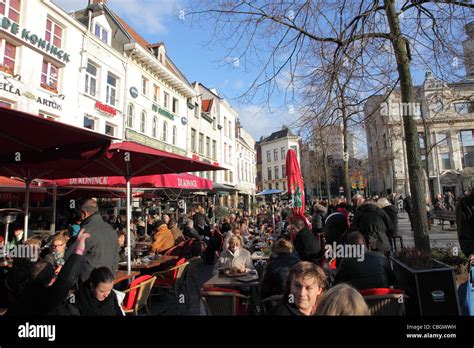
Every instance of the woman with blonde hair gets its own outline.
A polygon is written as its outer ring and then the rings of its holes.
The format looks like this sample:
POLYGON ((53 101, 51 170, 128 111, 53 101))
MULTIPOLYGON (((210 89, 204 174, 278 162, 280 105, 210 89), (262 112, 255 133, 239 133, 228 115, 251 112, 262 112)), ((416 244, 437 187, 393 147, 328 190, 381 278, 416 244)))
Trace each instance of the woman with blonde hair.
POLYGON ((369 316, 370 313, 369 309, 362 296, 358 291, 347 284, 343 283, 331 288, 323 294, 318 303, 315 315, 318 316, 369 316))

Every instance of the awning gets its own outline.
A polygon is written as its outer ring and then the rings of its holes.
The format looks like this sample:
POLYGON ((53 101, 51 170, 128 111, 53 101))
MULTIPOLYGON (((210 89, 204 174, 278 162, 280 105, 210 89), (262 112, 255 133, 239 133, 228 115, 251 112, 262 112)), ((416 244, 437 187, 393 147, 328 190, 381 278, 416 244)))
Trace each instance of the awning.
POLYGON ((213 181, 212 190, 212 191, 218 193, 219 191, 224 192, 236 192, 239 190, 234 187, 236 186, 223 184, 215 183, 213 181))

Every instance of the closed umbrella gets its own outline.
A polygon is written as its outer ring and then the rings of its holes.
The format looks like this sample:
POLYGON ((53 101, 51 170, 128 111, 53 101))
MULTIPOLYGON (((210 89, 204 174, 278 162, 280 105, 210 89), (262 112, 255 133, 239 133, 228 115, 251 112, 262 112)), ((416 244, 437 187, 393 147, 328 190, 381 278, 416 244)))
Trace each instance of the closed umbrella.
POLYGON ((310 226, 310 223, 304 214, 305 212, 305 205, 304 182, 301 173, 296 153, 293 149, 289 149, 287 153, 286 160, 286 172, 288 188, 288 194, 290 198, 290 205, 293 217, 299 216, 303 218, 307 226, 310 226))

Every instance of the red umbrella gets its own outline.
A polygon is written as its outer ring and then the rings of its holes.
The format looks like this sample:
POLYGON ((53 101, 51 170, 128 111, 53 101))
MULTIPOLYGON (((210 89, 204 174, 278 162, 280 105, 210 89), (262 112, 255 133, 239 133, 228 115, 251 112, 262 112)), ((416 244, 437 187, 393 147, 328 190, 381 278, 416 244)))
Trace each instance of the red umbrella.
MULTIPOLYGON (((212 189, 213 185, 212 181, 204 178, 186 173, 179 174, 163 174, 134 177, 129 180, 132 188, 170 188, 185 189, 208 190, 212 189)), ((97 177, 75 178, 55 180, 54 183, 58 186, 65 186, 78 187, 96 185, 100 187, 126 187, 126 179, 121 176, 114 176, 112 177, 97 177)))
POLYGON ((66 177, 78 174, 69 170, 67 163, 84 162, 102 155, 109 147, 113 138, 82 128, 74 127, 66 124, 16 110, 0 107, 0 116, 2 123, 0 130, 0 175, 20 177, 25 179, 26 191, 25 205, 24 240, 28 235, 28 221, 30 196, 29 194, 31 181, 36 178, 52 178, 60 172, 64 173, 59 176, 66 177))
POLYGON ((287 153, 286 160, 286 172, 288 188, 288 194, 290 198, 290 204, 292 212, 294 216, 299 216, 304 217, 305 207, 304 182, 301 174, 300 167, 298 161, 297 156, 294 150, 289 149, 287 153))

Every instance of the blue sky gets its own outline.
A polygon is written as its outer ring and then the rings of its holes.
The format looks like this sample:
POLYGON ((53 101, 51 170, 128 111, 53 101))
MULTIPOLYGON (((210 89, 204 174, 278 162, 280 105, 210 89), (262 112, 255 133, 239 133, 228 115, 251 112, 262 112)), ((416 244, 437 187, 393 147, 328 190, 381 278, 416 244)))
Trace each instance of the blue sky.
MULTIPOLYGON (((210 28, 192 25, 184 13, 179 11, 184 9, 180 0, 108 0, 108 6, 120 16, 149 42, 165 42, 167 53, 178 67, 186 76, 190 82, 198 81, 210 88, 216 88, 220 94, 228 100, 239 113, 239 117, 245 129, 249 131, 256 140, 281 128, 283 124, 291 124, 291 119, 286 111, 288 106, 279 104, 271 113, 267 108, 255 103, 242 105, 234 99, 243 93, 253 80, 255 72, 244 73, 243 68, 237 65, 234 57, 224 57, 224 50, 215 44, 206 46, 212 33, 210 28)), ((87 7, 89 0, 52 0, 67 12, 87 7)))

